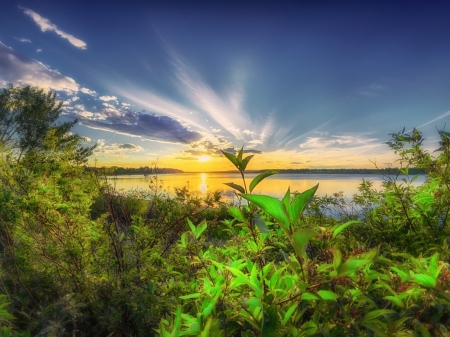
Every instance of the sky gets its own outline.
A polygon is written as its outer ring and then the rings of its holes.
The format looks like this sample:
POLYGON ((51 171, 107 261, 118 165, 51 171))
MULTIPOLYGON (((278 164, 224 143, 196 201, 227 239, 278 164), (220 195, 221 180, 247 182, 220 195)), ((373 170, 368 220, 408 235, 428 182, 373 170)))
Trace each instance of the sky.
POLYGON ((431 150, 437 148, 437 129, 443 129, 450 120, 450 1, 300 1, 294 2, 254 1, 117 1, 3 0, 0 13, 0 87, 31 85, 55 91, 64 103, 60 121, 79 119, 73 131, 86 138, 86 145, 98 144, 95 155, 91 157, 91 165, 135 167, 156 165, 190 171, 202 172, 234 169, 219 150, 233 152, 243 146, 247 155, 255 155, 248 169, 325 168, 367 168, 397 166, 396 157, 385 143, 391 133, 418 128, 426 137, 425 146, 431 150))

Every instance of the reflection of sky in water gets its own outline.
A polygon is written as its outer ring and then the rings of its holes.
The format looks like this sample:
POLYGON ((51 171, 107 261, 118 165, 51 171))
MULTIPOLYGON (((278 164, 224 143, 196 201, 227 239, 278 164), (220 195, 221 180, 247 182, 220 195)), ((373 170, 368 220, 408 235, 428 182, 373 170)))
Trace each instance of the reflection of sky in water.
MULTIPOLYGON (((269 177, 264 180, 254 189, 253 193, 270 195, 279 198, 283 197, 288 187, 290 187, 291 192, 301 192, 310 188, 319 183, 319 187, 316 195, 320 196, 329 195, 342 191, 345 197, 351 198, 356 193, 363 178, 373 182, 373 187, 379 189, 384 179, 377 175, 329 174, 280 174, 269 177)), ((187 173, 182 174, 164 174, 158 175, 158 180, 163 182, 163 188, 173 195, 174 188, 180 188, 187 187, 190 192, 204 194, 209 192, 220 191, 224 200, 236 200, 234 190, 223 183, 230 183, 230 182, 243 185, 241 177, 238 173, 199 173, 195 174, 187 173)), ((115 180, 116 187, 120 189, 128 190, 137 188, 142 189, 148 189, 150 179, 139 175, 131 175, 129 176, 118 176, 115 180)), ((419 185, 425 181, 425 176, 419 176, 419 179, 414 182, 414 185, 419 185)), ((253 178, 257 174, 248 174, 246 181, 248 187, 253 178)))

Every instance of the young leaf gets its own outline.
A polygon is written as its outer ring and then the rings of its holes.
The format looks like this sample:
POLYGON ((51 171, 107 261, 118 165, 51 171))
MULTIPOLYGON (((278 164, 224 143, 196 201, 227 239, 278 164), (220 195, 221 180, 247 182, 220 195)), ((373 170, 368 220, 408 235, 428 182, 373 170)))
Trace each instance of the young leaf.
POLYGON ((285 231, 286 232, 289 227, 289 221, 287 215, 286 209, 281 201, 275 198, 268 196, 262 195, 240 194, 243 198, 253 203, 262 209, 271 216, 277 220, 285 231))
POLYGON ((395 311, 387 309, 377 309, 379 310, 374 310, 367 313, 364 318, 363 317, 362 323, 365 323, 370 321, 380 316, 382 316, 395 313, 395 311))
POLYGON ((403 303, 401 299, 395 296, 388 295, 390 296, 385 296, 384 298, 389 300, 398 306, 402 308, 403 307, 403 303))
POLYGON ((343 264, 338 268, 338 277, 341 277, 354 274, 355 273, 357 269, 373 262, 372 260, 368 259, 360 259, 350 258, 343 264))
POLYGON ((174 321, 174 324, 173 329, 171 335, 171 337, 175 337, 179 336, 180 332, 181 322, 181 307, 177 307, 176 314, 174 321))
POLYGON ((334 249, 333 252, 333 266, 334 270, 338 270, 340 265, 341 265, 342 257, 341 251, 337 249, 334 249))
POLYGON ((305 208, 311 200, 313 197, 318 188, 319 184, 317 184, 312 188, 307 190, 302 193, 297 195, 294 199, 291 205, 289 215, 290 215, 290 219, 292 223, 296 221, 303 212, 305 208))
POLYGON ((233 188, 234 189, 238 190, 239 192, 244 194, 245 192, 244 188, 242 186, 232 183, 223 183, 226 185, 233 188))
POLYGON ((246 217, 245 216, 239 208, 235 207, 230 207, 228 210, 230 214, 231 215, 237 220, 243 223, 246 223, 247 221, 246 217))
POLYGON ((188 299, 199 298, 201 295, 201 293, 195 293, 187 295, 183 296, 178 297, 181 299, 188 299))
POLYGON ((320 300, 321 298, 317 295, 313 293, 308 292, 301 294, 301 299, 304 300, 320 300))
POLYGON ((241 171, 245 171, 246 168, 248 164, 252 157, 254 157, 254 155, 251 155, 246 157, 242 160, 240 169, 241 171))
POLYGON ((240 164, 242 162, 243 152, 243 145, 239 152, 237 156, 237 159, 240 164))
POLYGON ((334 292, 323 290, 319 290, 317 293, 322 299, 327 300, 335 300, 339 298, 339 295, 335 294, 334 292))
POLYGON ((252 193, 252 192, 257 185, 264 179, 268 177, 277 173, 277 171, 271 170, 268 171, 263 173, 262 173, 253 178, 253 179, 250 184, 249 189, 250 187, 250 193, 252 193))
POLYGON ((295 251, 300 258, 304 257, 305 253, 305 249, 306 245, 311 238, 320 235, 319 233, 311 229, 303 229, 296 231, 293 235, 293 241, 292 243, 295 251))
POLYGON ((339 234, 346 228, 350 225, 356 223, 358 223, 358 221, 350 221, 346 223, 333 227, 333 233, 332 238, 334 238, 339 234))
POLYGON ((203 222, 199 224, 196 228, 196 233, 195 235, 197 239, 198 239, 207 227, 207 223, 204 219, 204 221, 201 221, 203 222))
POLYGON ((237 158, 233 154, 226 152, 225 152, 221 150, 222 153, 226 156, 228 160, 234 164, 237 169, 239 169, 239 162, 237 158))
POLYGON ((429 288, 434 288, 436 285, 436 280, 432 277, 428 275, 424 274, 413 274, 412 277, 412 281, 422 286, 429 288))
POLYGON ((291 316, 297 308, 298 307, 298 303, 296 303, 290 307, 285 314, 285 315, 282 321, 281 320, 281 325, 284 326, 285 326, 291 316))
POLYGON ((191 219, 187 219, 188 224, 191 230, 195 237, 196 232, 196 228, 194 224, 189 220, 191 219))

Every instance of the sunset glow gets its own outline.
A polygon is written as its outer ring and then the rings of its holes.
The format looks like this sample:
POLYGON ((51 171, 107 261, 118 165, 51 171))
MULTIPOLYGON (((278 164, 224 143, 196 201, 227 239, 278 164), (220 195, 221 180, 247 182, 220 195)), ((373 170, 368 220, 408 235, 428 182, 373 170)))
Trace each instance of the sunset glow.
POLYGON ((199 156, 198 159, 199 162, 206 162, 210 160, 210 156, 204 155, 203 156, 199 156))

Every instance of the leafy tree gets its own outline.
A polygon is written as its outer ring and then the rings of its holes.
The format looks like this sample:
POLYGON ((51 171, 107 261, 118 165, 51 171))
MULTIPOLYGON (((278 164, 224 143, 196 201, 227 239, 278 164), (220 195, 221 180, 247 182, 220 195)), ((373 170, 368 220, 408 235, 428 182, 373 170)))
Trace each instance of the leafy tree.
MULTIPOLYGON (((10 146, 19 151, 19 159, 25 153, 41 150, 48 150, 48 137, 50 132, 52 132, 53 142, 51 142, 54 147, 61 149, 68 145, 74 145, 74 143, 79 143, 82 138, 78 135, 69 133, 70 129, 77 123, 77 120, 56 124, 56 122, 60 115, 63 102, 56 101, 56 93, 52 92, 46 92, 42 89, 30 86, 20 87, 16 87, 11 84, 0 93, 0 143, 10 146)), ((85 148, 79 147, 78 152, 78 159, 82 161, 86 159, 92 152, 93 148, 85 148)))

